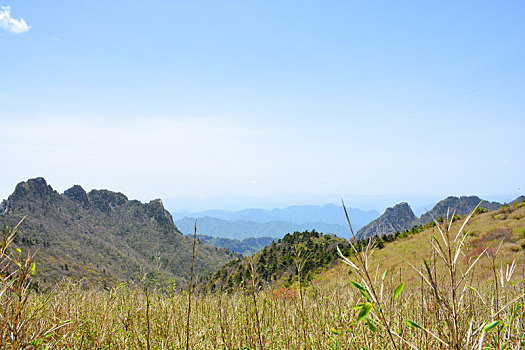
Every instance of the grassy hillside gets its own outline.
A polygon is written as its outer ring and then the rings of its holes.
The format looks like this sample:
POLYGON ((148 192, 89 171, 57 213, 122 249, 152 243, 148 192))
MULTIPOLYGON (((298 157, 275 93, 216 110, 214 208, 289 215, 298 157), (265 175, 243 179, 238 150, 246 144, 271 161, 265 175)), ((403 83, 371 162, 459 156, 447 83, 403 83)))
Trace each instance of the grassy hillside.
MULTIPOLYGON (((318 278, 324 281, 342 273, 342 268, 336 248, 338 244, 344 254, 351 256, 352 252, 346 240, 316 232, 305 231, 288 234, 282 239, 265 248, 250 259, 234 260, 213 274, 206 277, 205 282, 210 290, 232 290, 240 286, 242 281, 251 278, 251 264, 255 265, 255 272, 261 284, 291 286, 298 278, 297 260, 303 264, 302 278, 306 281, 315 280, 321 271, 323 275, 318 278)), ((498 267, 523 257, 525 246, 525 203, 521 202, 511 206, 507 206, 491 213, 481 207, 470 220, 466 228, 470 233, 467 239, 464 260, 475 258, 490 244, 489 254, 496 255, 499 246, 499 242, 503 242, 496 260, 498 267)), ((430 237, 438 235, 438 230, 432 221, 424 225, 416 225, 409 230, 397 231, 392 234, 373 238, 376 242, 376 250, 370 262, 381 271, 388 270, 399 279, 411 284, 420 281, 416 272, 405 261, 420 267, 423 257, 430 261, 437 261, 436 256, 431 254, 430 237)), ((479 276, 487 279, 493 273, 489 258, 480 261, 479 276)), ((465 217, 455 215, 451 230, 458 230, 465 217)), ((366 245, 370 238, 359 241, 358 247, 366 245)))
MULTIPOLYGON (((497 210, 490 212, 482 208, 471 218, 465 229, 469 234, 465 242, 465 253, 461 256, 460 261, 463 265, 476 258, 488 247, 487 253, 479 262, 475 280, 479 283, 489 283, 494 280, 493 261, 491 257, 494 257, 495 266, 498 271, 515 260, 520 263, 516 279, 523 279, 525 271, 525 202, 518 202, 513 205, 504 206, 497 210)), ((408 231, 394 233, 397 238, 393 241, 392 236, 384 238, 392 241, 384 246, 384 249, 376 250, 369 263, 381 271, 388 270, 397 279, 413 284, 421 284, 421 278, 407 262, 417 267, 421 267, 423 258, 430 262, 437 262, 437 269, 442 268, 439 257, 432 253, 430 242, 433 236, 440 237, 438 229, 430 223, 424 226, 417 226, 408 231)), ((335 269, 321 279, 325 281, 329 280, 347 267, 340 263, 335 269)), ((456 216, 451 228, 452 232, 457 232, 462 224, 465 217, 456 216)))
POLYGON ((261 286, 278 285, 288 286, 295 282, 299 275, 304 282, 312 280, 316 274, 325 269, 337 260, 337 246, 348 254, 350 250, 346 240, 314 231, 288 233, 281 239, 264 248, 258 253, 249 258, 233 260, 214 273, 207 276, 200 281, 201 287, 209 291, 222 290, 231 291, 242 286, 244 282, 249 280, 254 272, 257 276, 258 282, 261 286))
MULTIPOLYGON (((0 274, 0 348, 31 348, 30 344, 50 348, 93 349, 182 349, 448 349, 523 349, 525 345, 525 304, 522 271, 516 271, 512 279, 501 284, 485 276, 488 268, 482 267, 466 280, 457 279, 457 288, 451 288, 441 267, 432 272, 439 284, 439 297, 404 266, 402 257, 416 264, 426 256, 433 267, 434 258, 428 249, 428 240, 437 229, 429 225, 384 237, 394 242, 377 241, 384 248, 375 251, 367 265, 371 278, 362 282, 355 269, 351 272, 347 265, 327 269, 326 261, 334 261, 335 244, 341 245, 344 254, 357 261, 343 240, 313 232, 293 233, 266 249, 251 260, 256 271, 248 271, 250 260, 232 262, 218 274, 227 276, 214 276, 215 293, 182 293, 154 282, 122 284, 107 291, 83 288, 65 280, 46 293, 28 292, 25 276, 31 273, 31 262, 21 258, 15 250, 1 248, 0 259, 13 269, 9 277, 0 274), (278 261, 284 272, 272 273, 267 267, 278 261), (237 275, 245 279, 240 288, 234 288, 236 281, 228 278, 237 275), (276 285, 267 285, 269 280, 281 281, 276 285), (20 322, 20 327, 8 328, 15 322, 20 322), (18 270, 13 262, 20 262, 18 270)), ((496 264, 523 255, 525 203, 488 213, 477 214, 467 228, 473 232, 460 264, 477 254, 488 244, 504 241, 496 264)), ((451 230, 455 232, 461 220, 457 220, 451 230)), ((367 251, 363 245, 358 245, 361 252, 367 251)))

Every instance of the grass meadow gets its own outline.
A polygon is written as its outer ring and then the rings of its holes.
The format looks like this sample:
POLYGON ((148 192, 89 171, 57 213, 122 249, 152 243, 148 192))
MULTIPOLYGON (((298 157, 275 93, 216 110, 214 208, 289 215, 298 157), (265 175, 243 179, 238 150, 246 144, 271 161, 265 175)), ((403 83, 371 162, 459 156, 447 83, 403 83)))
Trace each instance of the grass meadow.
MULTIPOLYGON (((524 205, 453 222, 445 221, 437 227, 404 239, 376 252, 373 242, 365 247, 357 247, 350 257, 341 256, 341 264, 308 284, 258 289, 255 272, 243 288, 231 293, 205 294, 163 283, 119 284, 109 290, 87 289, 79 283, 64 281, 47 290, 36 292, 31 289, 30 278, 35 268, 34 258, 11 246, 17 228, 5 233, 1 251, 2 277, 0 293, 0 349, 518 349, 525 348, 525 330, 524 267, 522 243, 525 238, 523 227, 524 205), (495 229, 489 224, 497 221, 506 222, 495 229)), ((302 271, 298 260, 298 275, 302 271)))

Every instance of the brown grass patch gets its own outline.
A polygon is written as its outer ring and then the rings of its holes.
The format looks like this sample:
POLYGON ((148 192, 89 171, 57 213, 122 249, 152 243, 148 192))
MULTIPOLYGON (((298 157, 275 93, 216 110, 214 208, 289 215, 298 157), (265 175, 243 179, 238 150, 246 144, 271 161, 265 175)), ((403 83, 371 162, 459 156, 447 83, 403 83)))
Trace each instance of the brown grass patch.
POLYGON ((488 247, 490 248, 486 251, 490 254, 494 254, 497 250, 500 243, 504 243, 511 242, 512 238, 512 230, 509 228, 499 228, 491 230, 484 234, 480 237, 470 242, 471 248, 470 253, 466 256, 466 260, 478 256, 488 247))

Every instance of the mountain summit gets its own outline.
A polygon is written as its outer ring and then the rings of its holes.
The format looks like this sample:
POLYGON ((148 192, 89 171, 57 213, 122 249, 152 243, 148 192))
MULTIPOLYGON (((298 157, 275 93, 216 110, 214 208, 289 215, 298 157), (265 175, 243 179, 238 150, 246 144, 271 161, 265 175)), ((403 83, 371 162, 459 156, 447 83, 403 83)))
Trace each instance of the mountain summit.
POLYGON ((447 217, 447 211, 451 217, 454 213, 460 215, 467 215, 471 213, 481 201, 480 207, 488 210, 489 211, 493 211, 498 209, 503 205, 499 203, 486 201, 476 196, 462 196, 460 197, 450 196, 439 202, 428 212, 422 215, 420 219, 420 224, 425 224, 432 221, 432 217, 436 218, 443 217, 447 217))
MULTIPOLYGON (((423 225, 433 221, 432 216, 436 219, 447 216, 451 216, 455 214, 464 216, 470 214, 480 203, 480 207, 489 211, 497 210, 503 206, 500 203, 487 201, 482 199, 477 196, 460 196, 462 197, 449 196, 435 205, 431 210, 424 214, 418 219, 414 214, 407 202, 398 204, 392 208, 387 208, 381 216, 358 231, 357 238, 365 238, 375 236, 381 236, 395 233, 396 231, 400 232, 405 230, 409 230, 416 225, 423 225)), ((525 199, 523 195, 511 203, 519 202, 525 199)))
POLYGON ((358 231, 357 236, 359 238, 365 238, 377 235, 378 236, 388 235, 396 231, 402 231, 413 226, 417 223, 418 219, 413 212, 408 203, 403 202, 386 209, 383 215, 373 221, 358 231))
MULTIPOLYGON (((14 226, 24 217, 26 217, 19 229, 19 235, 16 244, 37 252, 37 268, 36 282, 41 283, 52 283, 66 276, 75 279, 83 278, 87 282, 102 285, 124 280, 138 280, 145 277, 165 280, 182 281, 188 278, 192 255, 192 239, 182 235, 174 223, 170 214, 164 207, 160 199, 144 203, 134 200, 129 200, 124 194, 107 190, 93 190, 88 193, 78 184, 60 194, 56 191, 42 178, 35 178, 18 184, 13 193, 3 204, 0 213, 0 226, 14 226)), ((225 262, 240 256, 230 251, 199 243, 196 252, 195 270, 199 275, 213 271, 225 262)))

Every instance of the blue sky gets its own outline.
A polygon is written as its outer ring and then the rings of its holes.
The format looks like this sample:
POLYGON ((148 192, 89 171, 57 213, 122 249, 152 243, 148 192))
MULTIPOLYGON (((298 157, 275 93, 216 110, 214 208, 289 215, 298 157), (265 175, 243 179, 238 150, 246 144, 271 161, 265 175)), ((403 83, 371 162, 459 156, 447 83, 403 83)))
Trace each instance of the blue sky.
POLYGON ((78 182, 86 188, 110 188, 142 200, 161 197, 174 208, 201 209, 220 207, 277 206, 337 201, 342 195, 347 202, 359 204, 359 198, 387 195, 391 203, 404 198, 436 198, 452 194, 473 194, 510 197, 523 193, 525 166, 523 139, 525 132, 525 3, 521 1, 490 2, 486 1, 257 1, 187 2, 169 1, 127 2, 121 1, 0 1, 0 120, 2 127, 0 158, 3 170, 0 175, 0 197, 7 198, 18 181, 43 175, 59 192, 78 182))

